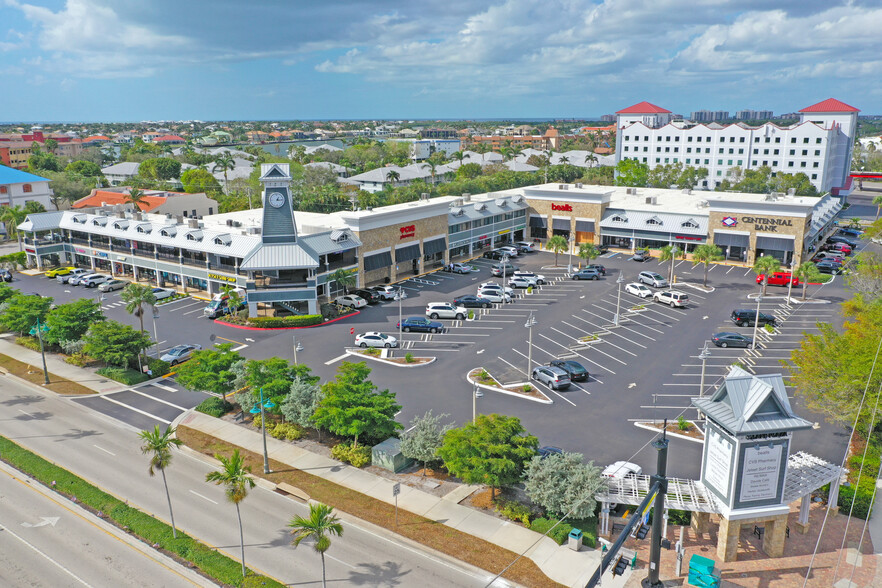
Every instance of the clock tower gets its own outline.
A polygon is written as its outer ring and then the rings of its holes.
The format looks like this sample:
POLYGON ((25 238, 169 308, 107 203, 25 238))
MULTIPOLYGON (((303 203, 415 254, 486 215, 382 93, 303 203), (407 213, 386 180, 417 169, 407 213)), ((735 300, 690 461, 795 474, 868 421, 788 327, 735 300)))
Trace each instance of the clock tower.
POLYGON ((295 222, 294 222, 292 198, 290 190, 291 178, 288 164, 261 164, 261 176, 259 180, 263 185, 263 197, 262 242, 268 244, 295 243, 297 239, 295 222))

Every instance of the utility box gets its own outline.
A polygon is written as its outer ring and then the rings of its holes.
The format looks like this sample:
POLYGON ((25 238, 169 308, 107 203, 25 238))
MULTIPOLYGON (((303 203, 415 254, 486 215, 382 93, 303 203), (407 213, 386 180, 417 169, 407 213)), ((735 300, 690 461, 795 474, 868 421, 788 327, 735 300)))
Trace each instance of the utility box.
POLYGON ((714 560, 695 554, 690 559, 689 566, 688 584, 694 586, 702 588, 719 588, 721 580, 721 573, 716 569, 714 560))
POLYGON ((579 529, 574 528, 570 532, 568 536, 568 544, 569 548, 575 551, 580 551, 583 543, 583 532, 579 529))
POLYGON ((397 473, 410 466, 414 462, 402 454, 400 450, 400 440, 396 438, 390 438, 372 447, 372 465, 378 466, 393 472, 397 473))

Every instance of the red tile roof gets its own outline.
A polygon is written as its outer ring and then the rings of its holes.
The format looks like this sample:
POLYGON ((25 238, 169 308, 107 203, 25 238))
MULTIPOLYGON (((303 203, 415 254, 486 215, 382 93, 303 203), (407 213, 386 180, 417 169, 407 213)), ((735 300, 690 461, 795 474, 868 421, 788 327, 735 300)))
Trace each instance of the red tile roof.
POLYGON ((845 103, 833 98, 828 99, 798 111, 804 113, 814 113, 837 112, 860 112, 860 110, 845 103))
POLYGON ((96 141, 110 141, 111 139, 106 136, 100 135, 96 135, 94 136, 90 136, 83 139, 82 140, 83 143, 86 143, 96 141))
MULTIPOLYGON (((95 190, 92 194, 73 203, 72 208, 77 209, 91 207, 100 207, 103 203, 107 205, 127 204, 127 194, 114 192, 95 190)), ((163 196, 144 196, 139 205, 140 210, 146 212, 151 212, 163 204, 167 201, 167 197, 163 196)))
POLYGON ((164 136, 155 137, 152 142, 185 142, 185 139, 179 136, 175 135, 162 135, 164 136))
POLYGON ((615 114, 669 114, 672 112, 665 109, 645 101, 619 111, 615 114))

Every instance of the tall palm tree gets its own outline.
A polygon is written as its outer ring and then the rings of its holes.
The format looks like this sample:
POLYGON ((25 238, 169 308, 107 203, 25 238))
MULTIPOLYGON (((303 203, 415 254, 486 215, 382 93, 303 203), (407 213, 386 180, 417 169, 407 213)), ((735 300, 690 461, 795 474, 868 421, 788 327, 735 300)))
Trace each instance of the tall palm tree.
POLYGON ((400 173, 395 170, 389 170, 385 175, 385 179, 390 182, 390 186, 394 188, 394 184, 400 179, 400 173))
POLYGON ((294 538, 292 543, 296 547, 304 540, 310 538, 314 540, 313 548, 322 558, 323 588, 326 588, 325 560, 324 555, 331 545, 330 535, 342 536, 343 532, 342 525, 330 506, 320 503, 310 504, 310 513, 308 519, 297 515, 287 525, 292 528, 294 538))
POLYGON ((802 283, 803 288, 802 291, 801 300, 806 301, 807 287, 811 281, 817 282, 823 277, 815 264, 809 261, 800 264, 795 270, 794 274, 802 283))
POLYGON ((124 198, 126 203, 132 204, 137 210, 141 210, 141 205, 144 201, 145 195, 142 190, 137 187, 133 187, 129 190, 128 194, 124 194, 124 198))
POLYGON ((579 245, 578 256, 586 261, 586 263, 590 263, 592 259, 596 258, 600 255, 600 251, 594 244, 590 243, 583 243, 579 245))
POLYGON ((8 236, 11 238, 17 236, 17 226, 24 221, 28 213, 19 205, 15 205, 13 206, 5 206, 0 209, 0 221, 4 222, 6 226, 8 236))
POLYGON ((247 497, 249 490, 254 488, 255 482, 250 474, 251 470, 245 463, 237 448, 229 458, 219 454, 215 455, 216 459, 221 462, 221 470, 210 472, 206 475, 206 481, 225 486, 225 492, 227 499, 235 505, 236 509, 240 533, 241 561, 243 578, 246 574, 244 544, 244 534, 239 504, 247 497))
POLYGON ((671 264, 669 282, 673 285, 674 279, 674 263, 677 257, 682 257, 684 252, 675 245, 666 245, 660 251, 659 261, 664 262, 670 260, 671 264))
POLYGON ((876 220, 878 220, 880 215, 880 210, 882 210, 882 195, 876 195, 872 200, 872 204, 877 206, 877 213, 875 219, 876 220))
POLYGON ((228 185, 228 171, 235 169, 236 165, 233 157, 228 150, 216 156, 212 170, 212 174, 218 171, 222 171, 224 175, 224 189, 226 192, 228 185))
POLYGON ((334 271, 329 277, 329 281, 333 281, 343 288, 344 295, 348 293, 348 288, 355 284, 355 275, 341 268, 334 271))
POLYGON ((128 313, 138 317, 140 324, 140 331, 144 333, 143 317, 144 305, 151 306, 155 305, 156 299, 151 287, 134 283, 130 283, 121 291, 121 298, 126 304, 125 308, 128 313))
POLYGON ((451 153, 451 158, 459 161, 460 165, 461 166, 465 157, 465 155, 464 151, 460 150, 455 152, 451 153))
POLYGON ((304 164, 306 157, 306 148, 302 145, 291 145, 288 149, 287 153, 289 158, 298 163, 304 164))
POLYGON ((711 244, 702 244, 697 246, 693 252, 693 267, 699 263, 704 264, 704 275, 703 286, 707 287, 707 278, 710 264, 723 259, 722 251, 718 246, 711 244))
POLYGON ((157 424, 153 431, 145 430, 138 434, 143 443, 141 447, 142 454, 151 454, 150 458, 149 475, 154 476, 156 470, 160 471, 166 492, 174 538, 176 538, 176 529, 171 500, 165 473, 165 469, 170 466, 172 459, 171 448, 182 445, 182 441, 174 437, 175 427, 167 427, 163 434, 157 424))
POLYGON ((559 253, 565 252, 568 247, 567 239, 561 235, 553 235, 548 241, 546 245, 547 248, 554 252, 555 256, 555 266, 558 266, 558 257, 559 253))
POLYGON ((592 152, 590 151, 586 154, 584 163, 590 167, 594 167, 597 163, 597 159, 596 155, 592 152))
POLYGON ((424 169, 429 169, 431 175, 432 185, 436 184, 435 183, 435 178, 436 170, 439 164, 438 164, 437 160, 428 159, 420 166, 424 169))
POLYGON ((757 276, 761 275, 763 276, 762 285, 762 295, 766 294, 768 282, 768 276, 772 273, 780 269, 780 261, 772 256, 763 256, 756 259, 752 270, 757 276))

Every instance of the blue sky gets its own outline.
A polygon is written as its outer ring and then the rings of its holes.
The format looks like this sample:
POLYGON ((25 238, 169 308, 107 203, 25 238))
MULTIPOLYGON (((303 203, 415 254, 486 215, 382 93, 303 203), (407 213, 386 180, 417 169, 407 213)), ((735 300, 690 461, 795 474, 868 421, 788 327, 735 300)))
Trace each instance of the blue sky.
POLYGON ((0 121, 240 119, 589 117, 609 113, 643 100, 686 114, 693 110, 773 109, 777 113, 793 111, 833 96, 872 114, 882 112, 882 7, 878 1, 758 0, 457 0, 410 2, 379 0, 213 0, 0 0, 0 78, 4 87, 0 121))

